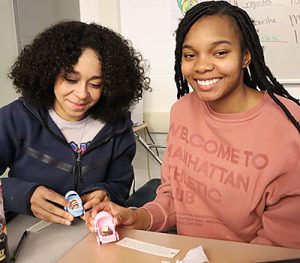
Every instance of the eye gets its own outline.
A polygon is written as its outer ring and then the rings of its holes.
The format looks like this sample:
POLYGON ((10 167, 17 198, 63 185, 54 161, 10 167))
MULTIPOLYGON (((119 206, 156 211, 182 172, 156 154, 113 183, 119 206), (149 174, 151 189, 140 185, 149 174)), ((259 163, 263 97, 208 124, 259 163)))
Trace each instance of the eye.
POLYGON ((222 57, 226 56, 227 53, 228 55, 229 51, 225 50, 218 50, 220 51, 216 51, 214 54, 218 57, 222 57))
POLYGON ((100 89, 102 87, 102 83, 89 83, 89 87, 90 86, 94 89, 100 89))
POLYGON ((66 79, 66 81, 72 84, 76 84, 77 82, 77 80, 73 79, 66 79))
POLYGON ((76 78, 68 76, 63 76, 64 80, 70 83, 71 84, 76 84, 78 81, 76 78))
POLYGON ((183 53, 182 57, 186 60, 190 60, 194 58, 196 56, 192 53, 183 53))

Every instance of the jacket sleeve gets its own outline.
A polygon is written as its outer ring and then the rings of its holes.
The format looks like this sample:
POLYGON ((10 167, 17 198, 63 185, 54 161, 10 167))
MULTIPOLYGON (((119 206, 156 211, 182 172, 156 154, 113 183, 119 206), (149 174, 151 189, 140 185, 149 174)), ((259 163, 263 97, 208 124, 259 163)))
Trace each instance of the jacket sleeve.
POLYGON ((83 190, 83 193, 85 193, 97 190, 102 190, 106 191, 111 201, 112 201, 120 205, 125 206, 125 202, 129 196, 130 189, 134 178, 134 173, 132 163, 136 150, 136 144, 134 134, 131 128, 117 138, 113 149, 113 155, 108 168, 104 182, 100 182, 96 184, 90 185, 83 190))
MULTIPOLYGON (((12 114, 13 109, 8 107, 0 109, 0 175, 3 175, 7 168, 13 169, 13 165, 17 150, 20 150, 22 143, 15 124, 14 117, 12 114)), ((17 175, 14 175, 14 177, 5 177, 1 178, 3 192, 4 206, 6 210, 18 213, 25 214, 31 214, 31 210, 29 206, 29 201, 33 192, 38 186, 37 184, 17 179, 17 175)))
POLYGON ((299 154, 294 154, 298 160, 297 165, 291 169, 288 173, 278 176, 267 188, 261 202, 266 205, 263 212, 262 210, 262 223, 261 227, 257 232, 257 236, 249 242, 259 244, 272 245, 296 248, 300 248, 300 173, 300 165, 299 154))
POLYGON ((4 206, 6 210, 14 212, 20 214, 27 214, 32 215, 32 213, 30 205, 30 199, 33 193, 38 186, 40 186, 39 184, 25 181, 21 180, 17 178, 9 178, 11 177, 2 179, 3 192, 4 200, 4 206))

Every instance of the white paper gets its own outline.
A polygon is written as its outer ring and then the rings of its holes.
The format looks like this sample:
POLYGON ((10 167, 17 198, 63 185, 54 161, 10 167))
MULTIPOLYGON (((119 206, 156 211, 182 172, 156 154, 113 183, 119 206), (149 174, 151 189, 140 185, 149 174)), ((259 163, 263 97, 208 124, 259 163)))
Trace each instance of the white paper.
POLYGON ((175 249, 174 249, 158 245, 137 240, 125 237, 125 238, 116 243, 118 245, 143 252, 160 256, 165 257, 172 258, 176 256, 180 251, 181 250, 175 249))
POLYGON ((178 260, 177 259, 176 263, 200 263, 209 262, 207 256, 206 256, 204 251, 202 247, 203 246, 199 246, 199 247, 194 248, 188 251, 188 252, 184 258, 184 259, 180 261, 178 260))

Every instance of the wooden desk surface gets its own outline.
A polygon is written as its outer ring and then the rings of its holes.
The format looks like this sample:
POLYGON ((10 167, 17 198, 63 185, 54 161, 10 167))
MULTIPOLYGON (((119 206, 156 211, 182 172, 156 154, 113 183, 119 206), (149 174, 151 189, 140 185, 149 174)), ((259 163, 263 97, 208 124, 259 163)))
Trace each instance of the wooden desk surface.
POLYGON ((98 262, 121 263, 133 263, 137 262, 148 263, 159 263, 163 260, 175 263, 177 259, 183 259, 186 254, 190 249, 201 245, 206 253, 210 263, 227 262, 233 263, 236 262, 240 263, 247 262, 259 262, 282 259, 295 258, 300 258, 300 249, 293 249, 277 247, 256 245, 234 242, 216 240, 183 236, 150 232, 137 230, 122 229, 118 229, 120 236, 120 240, 124 237, 128 237, 176 249, 180 249, 180 253, 172 259, 157 256, 141 252, 131 249, 119 246, 113 243, 102 245, 97 245, 95 234, 89 234, 80 242, 62 257, 58 262, 61 263, 76 263, 87 262, 91 263, 98 262))

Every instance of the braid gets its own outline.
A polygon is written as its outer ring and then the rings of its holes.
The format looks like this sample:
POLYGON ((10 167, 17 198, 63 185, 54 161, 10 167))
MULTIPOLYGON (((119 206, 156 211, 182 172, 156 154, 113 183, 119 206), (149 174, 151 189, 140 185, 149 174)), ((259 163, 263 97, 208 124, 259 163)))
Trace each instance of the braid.
POLYGON ((244 70, 244 83, 251 88, 266 91, 274 101, 284 112, 288 118, 294 125, 300 133, 300 126, 295 118, 286 107, 275 95, 276 94, 284 97, 293 101, 300 106, 300 101, 289 94, 287 90, 278 82, 266 65, 263 50, 257 33, 252 21, 249 16, 244 10, 225 1, 210 1, 200 3, 189 10, 179 24, 176 34, 175 65, 175 80, 177 88, 177 98, 179 98, 190 92, 187 81, 183 77, 181 70, 182 46, 186 35, 192 25, 200 18, 204 16, 217 15, 224 15, 232 18, 240 30, 241 45, 244 50, 248 49, 251 55, 251 62, 248 69, 244 70))

